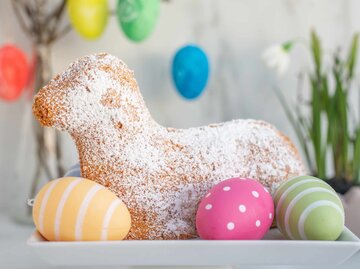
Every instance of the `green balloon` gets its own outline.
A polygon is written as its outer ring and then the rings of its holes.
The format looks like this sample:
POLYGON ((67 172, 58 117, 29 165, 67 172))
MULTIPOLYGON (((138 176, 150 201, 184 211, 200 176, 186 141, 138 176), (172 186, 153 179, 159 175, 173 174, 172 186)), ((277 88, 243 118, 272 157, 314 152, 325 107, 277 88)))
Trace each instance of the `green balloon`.
POLYGON ((138 42, 142 41, 148 37, 154 29, 159 13, 159 0, 118 0, 117 7, 117 15, 118 21, 123 31, 127 37, 133 41, 138 42))

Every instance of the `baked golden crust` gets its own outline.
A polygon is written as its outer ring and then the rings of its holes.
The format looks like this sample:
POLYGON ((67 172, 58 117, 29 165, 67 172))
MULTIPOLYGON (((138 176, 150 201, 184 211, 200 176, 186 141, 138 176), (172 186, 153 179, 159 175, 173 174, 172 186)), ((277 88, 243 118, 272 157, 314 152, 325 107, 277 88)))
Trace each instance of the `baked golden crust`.
POLYGON ((35 97, 33 108, 34 114, 41 124, 68 131, 74 140, 79 154, 82 176, 102 184, 117 194, 129 208, 132 218, 132 227, 127 239, 184 239, 196 237, 195 216, 199 201, 214 184, 231 177, 248 177, 257 179, 273 192, 279 184, 290 177, 300 175, 305 173, 303 164, 296 149, 289 139, 268 123, 254 120, 238 120, 196 128, 184 129, 165 128, 156 123, 152 118, 145 105, 133 74, 121 60, 105 53, 83 57, 72 64, 66 71, 49 82, 35 97))

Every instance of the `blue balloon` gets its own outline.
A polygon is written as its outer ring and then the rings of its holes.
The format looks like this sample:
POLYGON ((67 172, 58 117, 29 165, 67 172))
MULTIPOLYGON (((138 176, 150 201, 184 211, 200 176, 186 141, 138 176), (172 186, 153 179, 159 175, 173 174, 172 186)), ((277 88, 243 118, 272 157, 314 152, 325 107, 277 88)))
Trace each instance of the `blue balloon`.
POLYGON ((198 97, 203 91, 207 83, 209 75, 209 64, 208 59, 205 52, 199 47, 194 45, 187 45, 178 50, 173 60, 172 67, 172 74, 175 85, 178 91, 184 98, 189 99, 194 99, 198 97))

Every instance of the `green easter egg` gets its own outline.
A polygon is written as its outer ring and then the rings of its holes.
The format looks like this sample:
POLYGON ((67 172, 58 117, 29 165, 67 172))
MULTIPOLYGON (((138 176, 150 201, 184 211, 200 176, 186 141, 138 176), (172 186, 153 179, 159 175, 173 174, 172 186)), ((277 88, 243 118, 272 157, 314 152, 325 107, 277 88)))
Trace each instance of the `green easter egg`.
POLYGON ((159 14, 159 0, 118 0, 117 7, 117 17, 120 25, 123 31, 127 37, 133 41, 139 42, 145 39, 150 35, 154 28, 159 14))
POLYGON ((344 227, 344 210, 341 201, 335 191, 326 183, 322 180, 311 176, 300 176, 291 179, 283 183, 276 191, 274 197, 276 212, 276 216, 277 226, 284 236, 290 239, 317 240, 336 240, 340 235, 344 227))
POLYGON ((71 23, 75 30, 83 37, 90 40, 93 40, 99 37, 103 32, 106 26, 108 19, 108 7, 107 0, 67 0, 67 12, 71 23))
POLYGON ((303 234, 306 232, 308 233, 305 235, 313 240, 336 240, 342 232, 344 223, 342 219, 343 219, 343 212, 336 210, 329 206, 321 207, 316 208, 310 212, 307 219, 302 226, 305 230, 300 232, 303 234))

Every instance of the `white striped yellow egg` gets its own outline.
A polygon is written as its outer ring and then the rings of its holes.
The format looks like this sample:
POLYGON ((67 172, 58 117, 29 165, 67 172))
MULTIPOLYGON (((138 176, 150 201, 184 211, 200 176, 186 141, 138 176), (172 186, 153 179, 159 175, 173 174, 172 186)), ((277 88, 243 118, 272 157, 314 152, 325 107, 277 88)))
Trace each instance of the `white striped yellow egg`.
POLYGON ((121 240, 126 237, 130 229, 131 223, 130 213, 124 203, 113 193, 103 186, 88 179, 72 177, 66 177, 51 181, 44 186, 37 195, 34 202, 33 211, 33 219, 36 227, 42 236, 51 241, 84 241, 107 240, 121 240))
POLYGON ((344 210, 341 201, 335 191, 326 183, 322 180, 311 176, 299 176, 286 181, 276 190, 274 199, 276 210, 276 216, 277 226, 284 236, 290 239, 303 240, 336 240, 344 229, 344 210))

